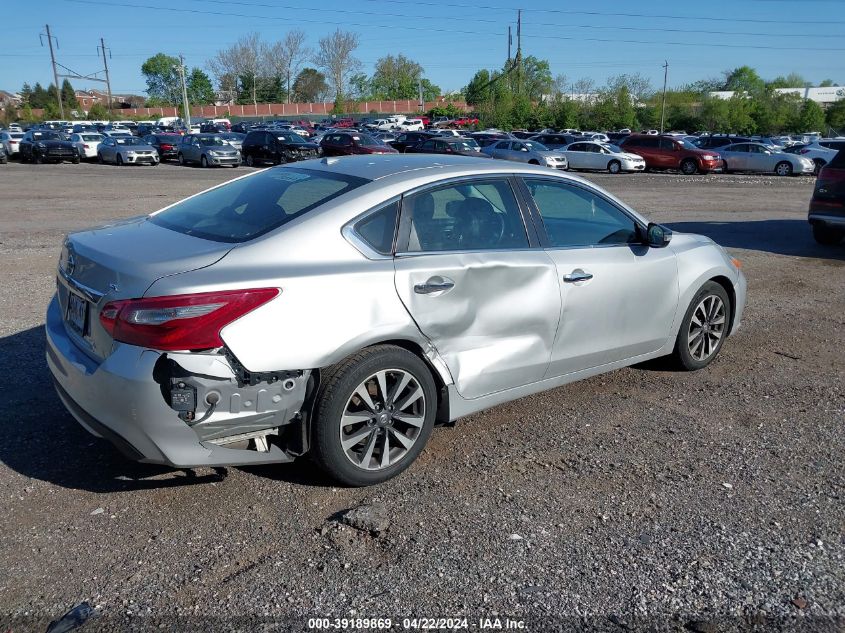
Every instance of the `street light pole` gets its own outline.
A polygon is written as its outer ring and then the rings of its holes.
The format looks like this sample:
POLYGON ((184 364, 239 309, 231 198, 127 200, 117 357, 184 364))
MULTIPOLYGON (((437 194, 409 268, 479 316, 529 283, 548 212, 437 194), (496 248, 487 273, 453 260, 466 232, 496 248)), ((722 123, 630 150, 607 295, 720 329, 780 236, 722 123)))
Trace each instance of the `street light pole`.
POLYGON ((187 93, 184 62, 184 58, 182 54, 179 55, 180 63, 177 68, 181 79, 182 92, 183 108, 187 130, 190 131, 191 123, 191 119, 187 93))
POLYGON ((665 114, 666 98, 666 94, 668 74, 668 69, 669 65, 667 59, 664 64, 664 80, 662 100, 661 116, 660 131, 661 135, 664 131, 665 114))

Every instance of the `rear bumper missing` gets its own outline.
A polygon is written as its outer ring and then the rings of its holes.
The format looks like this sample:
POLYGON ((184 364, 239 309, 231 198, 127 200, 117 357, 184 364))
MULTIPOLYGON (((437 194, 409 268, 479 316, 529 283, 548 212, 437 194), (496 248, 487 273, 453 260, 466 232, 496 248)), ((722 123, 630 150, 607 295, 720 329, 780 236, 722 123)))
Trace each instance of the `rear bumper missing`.
POLYGON ((213 376, 200 376, 185 378, 194 381, 197 388, 198 418, 208 406, 203 399, 210 382, 221 396, 220 408, 205 421, 191 426, 165 400, 165 389, 153 378, 165 355, 160 352, 118 343, 105 361, 97 362, 80 350, 67 334, 58 301, 53 297, 46 315, 47 361, 59 396, 66 408, 81 425, 94 435, 107 439, 131 459, 148 463, 164 464, 179 468, 290 462, 294 456, 271 443, 266 451, 232 448, 222 445, 227 436, 244 435, 244 429, 275 428, 296 422, 295 413, 301 408, 305 391, 304 387, 284 393, 279 385, 277 394, 272 385, 238 386, 236 382, 213 376), (241 407, 234 413, 232 403, 239 394, 243 403, 248 397, 256 410, 241 407), (267 411, 256 411, 263 403, 271 403, 267 411), (281 396, 275 403, 275 395, 281 396))

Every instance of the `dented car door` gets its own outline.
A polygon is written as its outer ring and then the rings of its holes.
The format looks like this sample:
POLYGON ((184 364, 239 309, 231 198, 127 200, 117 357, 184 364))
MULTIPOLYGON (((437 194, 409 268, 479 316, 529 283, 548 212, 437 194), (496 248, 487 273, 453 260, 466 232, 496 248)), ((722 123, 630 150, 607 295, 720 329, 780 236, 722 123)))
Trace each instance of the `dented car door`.
POLYGON ((554 264, 546 253, 529 240, 523 215, 509 180, 503 177, 486 177, 428 188, 404 197, 399 241, 395 261, 395 285, 400 298, 422 332, 434 345, 449 368, 457 390, 465 398, 474 398, 538 381, 543 377, 549 363, 560 312, 560 291, 554 264))

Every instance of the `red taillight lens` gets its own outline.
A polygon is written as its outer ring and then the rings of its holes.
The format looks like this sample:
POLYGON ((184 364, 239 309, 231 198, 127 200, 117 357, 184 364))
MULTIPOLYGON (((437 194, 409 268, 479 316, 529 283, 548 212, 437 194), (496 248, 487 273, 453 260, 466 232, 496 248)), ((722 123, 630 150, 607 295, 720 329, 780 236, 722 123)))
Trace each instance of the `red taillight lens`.
POLYGON ((161 149, 164 150, 170 150, 174 149, 174 146, 169 144, 165 144, 163 142, 160 146, 161 149))
POLYGON ((219 332, 226 326, 249 312, 275 298, 281 291, 277 288, 262 288, 113 301, 105 305, 100 313, 100 321, 106 331, 117 341, 139 346, 166 351, 215 348, 224 345, 219 332))

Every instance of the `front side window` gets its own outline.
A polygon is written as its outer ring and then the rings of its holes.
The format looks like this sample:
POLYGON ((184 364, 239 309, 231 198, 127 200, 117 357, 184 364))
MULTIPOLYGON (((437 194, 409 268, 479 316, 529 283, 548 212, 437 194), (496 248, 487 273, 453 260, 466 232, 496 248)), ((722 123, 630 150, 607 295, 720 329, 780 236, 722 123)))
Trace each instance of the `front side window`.
POLYGON ((465 182, 418 193, 406 197, 403 202, 403 213, 410 213, 411 223, 408 251, 413 252, 433 252, 471 250, 500 250, 528 247, 528 241, 518 204, 509 183, 504 180, 481 180, 472 182, 465 182))
POLYGON ((152 223, 178 232, 214 241, 236 243, 248 241, 266 233, 337 197, 369 182, 365 179, 329 172, 291 168, 264 171, 254 176, 236 180, 183 201, 151 217, 152 223))
POLYGON ((640 241, 634 220, 622 211, 602 197, 585 188, 554 181, 531 179, 526 179, 526 184, 537 206, 548 237, 550 246, 554 248, 581 247, 634 243, 640 241))

